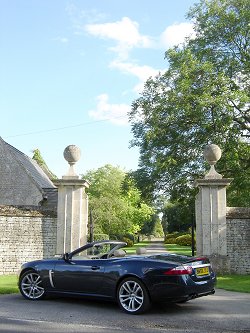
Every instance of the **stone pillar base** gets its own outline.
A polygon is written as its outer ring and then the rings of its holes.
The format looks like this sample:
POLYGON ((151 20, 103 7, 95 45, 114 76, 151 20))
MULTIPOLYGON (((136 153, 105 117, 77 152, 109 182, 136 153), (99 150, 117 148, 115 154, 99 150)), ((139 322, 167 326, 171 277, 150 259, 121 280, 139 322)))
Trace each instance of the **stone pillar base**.
POLYGON ((230 264, 229 257, 226 255, 210 255, 206 257, 208 257, 212 265, 212 267, 216 274, 224 275, 225 274, 230 274, 230 264))

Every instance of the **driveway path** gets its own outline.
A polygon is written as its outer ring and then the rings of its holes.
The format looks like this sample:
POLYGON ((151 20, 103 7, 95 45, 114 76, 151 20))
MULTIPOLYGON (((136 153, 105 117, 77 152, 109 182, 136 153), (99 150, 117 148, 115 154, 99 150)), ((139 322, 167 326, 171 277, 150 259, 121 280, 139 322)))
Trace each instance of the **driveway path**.
POLYGON ((165 245, 163 241, 153 241, 148 245, 146 246, 147 252, 151 253, 160 252, 167 252, 165 245))
POLYGON ((23 332, 41 333, 46 331, 51 333, 76 332, 117 333, 115 332, 144 333, 154 333, 158 332, 179 333, 250 333, 250 294, 223 291, 218 289, 215 295, 208 296, 193 300, 183 304, 167 304, 155 306, 146 314, 134 316, 123 313, 116 304, 97 301, 91 301, 79 299, 50 299, 42 301, 31 301, 25 300, 20 294, 8 295, 0 295, 0 332, 6 332, 10 333, 23 332))

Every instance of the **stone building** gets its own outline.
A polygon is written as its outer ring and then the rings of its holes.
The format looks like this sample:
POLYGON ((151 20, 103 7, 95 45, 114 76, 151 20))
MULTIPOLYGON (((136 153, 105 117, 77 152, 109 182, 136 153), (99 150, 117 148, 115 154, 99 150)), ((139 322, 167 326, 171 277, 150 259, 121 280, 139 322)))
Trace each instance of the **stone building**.
POLYGON ((18 272, 22 263, 33 260, 52 257, 74 249, 86 243, 87 239, 88 204, 88 197, 85 191, 89 184, 86 180, 81 179, 74 171, 74 165, 80 157, 80 149, 73 145, 66 147, 64 154, 65 159, 70 165, 68 173, 60 179, 53 180, 54 184, 43 169, 33 160, 0 138, 0 275, 5 274, 14 274, 18 272))
POLYGON ((57 207, 57 189, 50 179, 38 164, 32 159, 6 142, 0 137, 0 205, 7 205, 39 208, 47 210, 56 211, 57 207))

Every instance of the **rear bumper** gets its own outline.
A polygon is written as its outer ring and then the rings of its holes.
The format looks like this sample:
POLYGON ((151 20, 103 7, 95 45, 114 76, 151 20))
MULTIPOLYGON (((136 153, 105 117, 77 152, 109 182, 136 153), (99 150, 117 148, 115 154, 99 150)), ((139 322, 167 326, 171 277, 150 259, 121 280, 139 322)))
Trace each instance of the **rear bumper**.
POLYGON ((177 298, 171 299, 169 299, 169 301, 173 301, 177 302, 186 301, 197 298, 205 296, 213 295, 215 292, 214 288, 213 290, 207 292, 196 294, 198 293, 186 295, 176 299, 177 298))
POLYGON ((151 300, 154 302, 164 302, 171 301, 175 302, 182 301, 188 301, 188 300, 214 294, 215 292, 214 288, 216 279, 217 278, 213 277, 206 281, 194 282, 189 276, 185 275, 183 276, 169 277, 161 279, 150 291, 151 300))

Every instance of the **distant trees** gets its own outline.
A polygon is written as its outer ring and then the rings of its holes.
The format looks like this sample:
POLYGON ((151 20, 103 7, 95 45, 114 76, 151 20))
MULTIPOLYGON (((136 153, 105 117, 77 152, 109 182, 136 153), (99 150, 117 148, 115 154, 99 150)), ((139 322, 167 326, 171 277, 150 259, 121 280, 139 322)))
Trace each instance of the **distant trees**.
POLYGON ((143 202, 140 192, 136 187, 134 181, 130 178, 126 178, 126 173, 118 167, 114 167, 110 165, 106 165, 96 170, 90 170, 82 177, 88 180, 91 184, 88 192, 89 196, 89 206, 92 212, 92 217, 94 224, 95 233, 104 233, 114 237, 121 237, 130 234, 135 235, 140 232, 144 224, 151 220, 155 210, 150 206, 143 202))
POLYGON ((169 222, 169 228, 174 229, 186 228, 190 225, 191 217, 189 207, 194 207, 194 198, 196 191, 191 184, 194 180, 204 175, 203 149, 206 144, 213 143, 218 144, 222 150, 222 158, 217 164, 217 170, 226 177, 235 179, 228 189, 228 204, 234 206, 250 206, 250 147, 249 142, 250 132, 250 19, 249 0, 212 0, 199 2, 189 11, 188 16, 194 24, 195 38, 187 39, 184 44, 168 50, 166 56, 169 66, 166 72, 148 80, 140 97, 134 101, 129 117, 132 126, 133 138, 131 145, 139 147, 140 151, 139 169, 133 174, 141 191, 145 198, 152 199, 156 197, 158 193, 165 194, 168 200, 168 204, 164 208, 163 220, 169 222))

